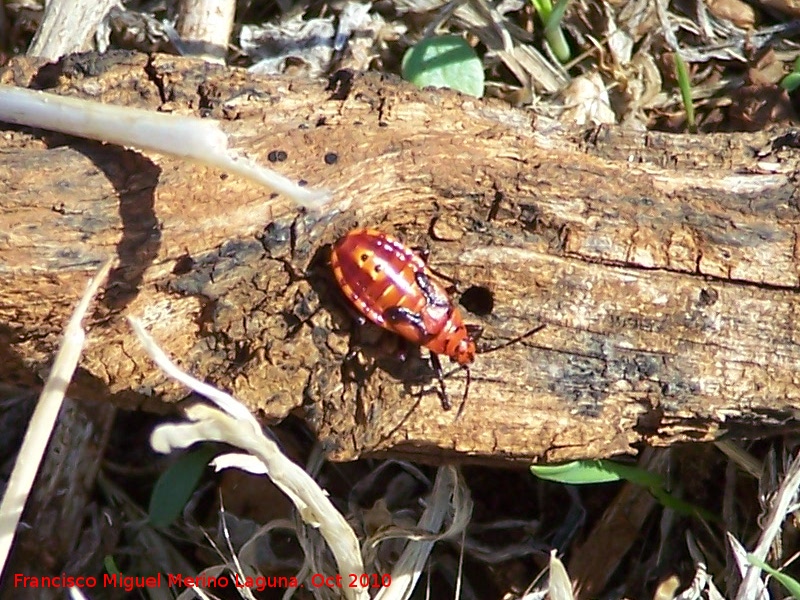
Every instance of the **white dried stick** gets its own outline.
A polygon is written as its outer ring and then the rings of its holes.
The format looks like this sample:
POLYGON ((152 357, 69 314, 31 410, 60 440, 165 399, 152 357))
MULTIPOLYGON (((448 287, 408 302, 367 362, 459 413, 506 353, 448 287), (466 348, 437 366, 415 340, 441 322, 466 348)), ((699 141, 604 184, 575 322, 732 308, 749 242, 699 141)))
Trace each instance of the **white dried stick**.
POLYGON ((174 156, 232 172, 290 198, 305 208, 320 208, 330 196, 325 192, 301 187, 287 178, 240 155, 233 149, 228 149, 228 138, 216 121, 120 106, 110 105, 10 86, 0 85, 0 121, 61 132, 77 136, 174 156))

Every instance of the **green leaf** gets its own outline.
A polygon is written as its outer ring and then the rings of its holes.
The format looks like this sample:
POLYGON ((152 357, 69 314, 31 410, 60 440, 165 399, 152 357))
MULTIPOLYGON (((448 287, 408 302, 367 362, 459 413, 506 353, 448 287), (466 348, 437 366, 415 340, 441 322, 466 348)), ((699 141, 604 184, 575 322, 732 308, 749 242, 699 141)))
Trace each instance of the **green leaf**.
POLYGON ((536 11, 543 23, 547 23, 551 14, 553 10, 552 4, 550 0, 531 0, 531 3, 535 11, 536 11))
POLYGON ((547 15, 546 28, 556 28, 561 26, 561 22, 563 18, 570 0, 559 0, 556 5, 552 7, 551 12, 547 15))
POLYGON ((775 569, 766 563, 758 559, 755 555, 748 553, 747 558, 750 563, 758 567, 772 575, 775 579, 781 583, 792 596, 793 598, 800 599, 800 583, 795 579, 782 572, 775 569))
POLYGON ((686 64, 679 51, 675 50, 674 56, 677 78, 686 114, 687 124, 690 132, 696 132, 695 116, 691 88, 691 83, 686 64))
POLYGON ((792 92, 797 89, 800 85, 800 73, 794 71, 786 76, 780 83, 781 87, 788 92, 792 92))
POLYGON ((662 479, 658 476, 643 469, 610 461, 600 460, 576 461, 559 465, 531 465, 531 470, 534 475, 545 480, 573 485, 603 483, 617 481, 624 479, 646 487, 656 487, 663 484, 662 479))
POLYGON ((105 555, 103 560, 105 569, 108 573, 112 575, 117 575, 119 576, 123 574, 118 567, 112 555, 105 555))
POLYGON ((674 496, 665 489, 663 478, 656 474, 638 467, 606 460, 593 460, 589 461, 576 461, 559 465, 533 465, 529 468, 535 476, 545 480, 571 485, 605 483, 624 480, 648 489, 653 496, 665 507, 684 515, 703 518, 710 521, 718 521, 717 517, 708 511, 693 505, 674 496))
POLYGON ((150 523, 157 527, 168 526, 178 517, 194 491, 208 463, 219 451, 214 445, 205 444, 180 456, 158 479, 152 493, 148 510, 150 523))
POLYGON ((567 41, 561 27, 561 22, 565 13, 569 0, 559 0, 555 7, 552 7, 546 17, 541 18, 545 25, 544 36, 553 52, 556 57, 562 63, 568 62, 571 58, 571 52, 567 41))
POLYGON ((453 89, 475 97, 482 97, 484 90, 484 74, 481 61, 471 46, 461 36, 449 35, 440 37, 426 38, 407 50, 402 62, 402 77, 421 88, 428 87, 441 87, 453 89))
POLYGON ((698 517, 707 521, 717 523, 721 523, 721 519, 716 515, 707 510, 676 497, 660 487, 650 488, 650 492, 661 505, 681 515, 691 517, 698 517))

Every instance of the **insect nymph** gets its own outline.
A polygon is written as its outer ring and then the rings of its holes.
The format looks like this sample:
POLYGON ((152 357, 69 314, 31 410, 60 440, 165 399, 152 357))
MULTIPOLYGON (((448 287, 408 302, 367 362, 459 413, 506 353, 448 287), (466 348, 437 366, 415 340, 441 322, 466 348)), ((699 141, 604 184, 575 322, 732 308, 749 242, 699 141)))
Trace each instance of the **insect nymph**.
POLYGON ((452 405, 444 387, 441 364, 437 355, 446 355, 467 370, 467 393, 469 382, 469 365, 474 361, 477 350, 470 328, 464 322, 460 311, 453 303, 444 289, 432 277, 422 258, 395 238, 376 230, 358 229, 348 233, 333 245, 330 261, 335 279, 345 296, 361 314, 375 324, 396 334, 412 343, 430 350, 432 364, 442 387, 442 407, 450 411, 452 405))

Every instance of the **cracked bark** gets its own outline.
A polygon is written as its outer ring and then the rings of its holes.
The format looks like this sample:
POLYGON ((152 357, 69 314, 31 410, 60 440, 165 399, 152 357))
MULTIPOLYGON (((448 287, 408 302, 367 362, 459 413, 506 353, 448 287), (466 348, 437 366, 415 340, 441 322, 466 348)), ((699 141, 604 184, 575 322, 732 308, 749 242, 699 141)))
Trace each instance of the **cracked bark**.
MULTIPOLYGON (((265 163, 271 151, 284 150, 289 159, 276 165, 284 174, 333 191, 334 202, 324 214, 300 214, 284 200, 209 168, 47 132, 5 127, 1 138, 0 343, 4 380, 35 386, 48 366, 61 329, 90 274, 107 255, 119 260, 94 321, 72 395, 155 408, 183 397, 184 391, 161 376, 143 355, 122 317, 140 315, 161 344, 184 368, 226 389, 273 422, 295 409, 308 419, 334 460, 382 452, 425 460, 561 460, 632 452, 637 445, 713 439, 721 434, 760 435, 792 427, 800 398, 800 335, 796 334, 798 276, 798 151, 775 141, 768 133, 688 137, 604 129, 574 135, 536 123, 532 113, 441 91, 418 91, 395 81, 360 76, 328 92, 324 82, 253 78, 241 71, 174 57, 121 53, 68 58, 53 67, 31 59, 12 62, 0 76, 0 81, 103 101, 215 117, 249 154, 265 163), (351 340, 350 323, 324 265, 325 246, 356 225, 377 227, 431 251, 430 266, 453 280, 468 321, 483 326, 485 344, 496 345, 542 322, 547 326, 533 337, 477 358, 463 417, 440 410, 436 382, 422 354, 401 363, 370 348, 375 331, 359 331, 366 355, 358 364, 342 365, 351 340), (333 165, 323 159, 331 151, 339 158, 333 165)), ((454 368, 446 387, 457 404, 463 392, 464 373, 454 368)))

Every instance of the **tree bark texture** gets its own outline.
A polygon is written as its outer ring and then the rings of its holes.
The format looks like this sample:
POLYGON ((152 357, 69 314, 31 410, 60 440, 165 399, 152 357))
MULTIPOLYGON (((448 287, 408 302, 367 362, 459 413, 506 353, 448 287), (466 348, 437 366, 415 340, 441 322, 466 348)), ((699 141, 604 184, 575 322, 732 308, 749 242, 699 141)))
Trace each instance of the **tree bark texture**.
MULTIPOLYGON (((7 66, 0 81, 101 101, 217 118, 248 154, 264 162, 287 156, 275 169, 333 193, 333 203, 318 213, 300 213, 286 200, 213 169, 100 143, 0 124, 0 356, 3 380, 34 386, 47 370, 62 327, 91 274, 108 255, 119 261, 90 327, 89 342, 71 393, 131 407, 175 400, 185 392, 157 371, 136 342, 124 317, 135 314, 183 368, 231 392, 270 421, 296 410, 307 419, 334 460, 386 453, 424 460, 560 460, 630 453, 639 445, 714 439, 723 433, 757 435, 794 426, 800 395, 798 157, 796 138, 782 133, 686 136, 602 129, 572 134, 494 100, 478 100, 442 90, 417 90, 399 81, 339 72, 328 82, 262 78, 189 59, 124 53, 70 57, 53 66, 22 59, 7 66), (463 415, 442 411, 425 350, 400 362, 371 329, 356 329, 325 264, 328 245, 357 225, 377 228, 430 251, 429 265, 450 285, 469 322, 483 326, 483 345, 496 346, 542 323, 546 327, 528 338, 477 357, 463 415), (355 360, 344 360, 351 345, 364 348, 355 360)), ((465 372, 447 367, 446 388, 457 406, 464 392, 465 372)))

